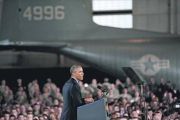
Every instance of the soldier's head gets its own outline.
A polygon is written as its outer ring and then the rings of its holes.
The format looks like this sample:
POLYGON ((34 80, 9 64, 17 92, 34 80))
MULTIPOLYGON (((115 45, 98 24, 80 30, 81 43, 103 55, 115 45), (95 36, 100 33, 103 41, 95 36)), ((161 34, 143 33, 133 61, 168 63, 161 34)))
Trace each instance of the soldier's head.
POLYGON ((6 80, 2 80, 1 84, 5 86, 6 84, 6 80))

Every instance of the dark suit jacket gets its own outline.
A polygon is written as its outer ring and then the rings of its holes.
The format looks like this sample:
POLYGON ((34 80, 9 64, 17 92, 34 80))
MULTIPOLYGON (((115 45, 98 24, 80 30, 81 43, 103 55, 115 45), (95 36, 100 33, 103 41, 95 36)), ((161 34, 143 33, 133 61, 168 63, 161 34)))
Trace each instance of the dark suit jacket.
POLYGON ((79 84, 77 82, 74 78, 70 78, 65 84, 63 87, 63 98, 64 104, 61 116, 61 119, 59 120, 77 120, 77 107, 84 104, 84 100, 82 98, 79 84))

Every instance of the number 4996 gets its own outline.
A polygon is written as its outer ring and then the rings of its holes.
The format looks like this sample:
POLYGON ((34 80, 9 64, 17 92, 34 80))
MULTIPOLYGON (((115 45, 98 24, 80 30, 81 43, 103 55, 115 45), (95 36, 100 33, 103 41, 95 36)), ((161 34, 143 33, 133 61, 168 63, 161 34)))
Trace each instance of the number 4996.
POLYGON ((27 7, 23 14, 23 17, 28 19, 29 21, 32 20, 40 21, 41 20, 54 20, 52 19, 60 20, 64 19, 65 15, 64 11, 62 10, 64 10, 64 6, 54 6, 56 7, 50 6, 43 6, 45 7, 40 6, 30 7, 31 6, 27 7))

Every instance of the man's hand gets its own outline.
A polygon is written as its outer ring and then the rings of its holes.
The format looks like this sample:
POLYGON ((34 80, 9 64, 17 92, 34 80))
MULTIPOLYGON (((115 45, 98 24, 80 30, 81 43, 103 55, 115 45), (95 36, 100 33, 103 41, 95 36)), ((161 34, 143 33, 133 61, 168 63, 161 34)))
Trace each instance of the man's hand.
POLYGON ((86 98, 84 99, 85 103, 87 103, 94 102, 94 99, 92 98, 86 98))

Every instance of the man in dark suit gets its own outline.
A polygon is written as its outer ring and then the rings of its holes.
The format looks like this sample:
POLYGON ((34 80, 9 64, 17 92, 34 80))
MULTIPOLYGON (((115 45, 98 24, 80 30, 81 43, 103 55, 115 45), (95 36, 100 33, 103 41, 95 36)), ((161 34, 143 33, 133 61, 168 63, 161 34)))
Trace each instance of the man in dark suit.
POLYGON ((81 95, 80 87, 78 83, 78 82, 83 80, 83 77, 84 75, 82 67, 79 65, 73 65, 70 69, 71 77, 65 84, 63 88, 63 98, 64 104, 61 116, 61 119, 59 120, 77 120, 77 107, 82 105, 86 103, 92 102, 94 101, 93 98, 82 98, 81 95))

